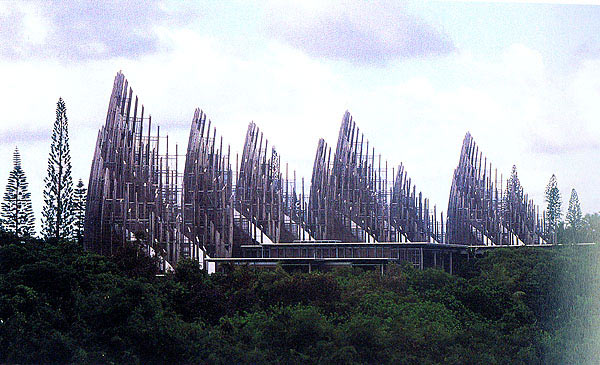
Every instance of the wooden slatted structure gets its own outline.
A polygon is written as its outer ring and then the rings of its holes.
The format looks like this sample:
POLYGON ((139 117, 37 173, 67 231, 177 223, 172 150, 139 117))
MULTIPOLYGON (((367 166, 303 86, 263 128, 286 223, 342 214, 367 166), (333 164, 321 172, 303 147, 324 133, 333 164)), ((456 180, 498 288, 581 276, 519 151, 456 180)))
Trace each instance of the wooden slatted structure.
POLYGON ((433 211, 430 211, 429 198, 423 198, 422 192, 417 192, 416 187, 407 173, 402 162, 398 167, 397 174, 393 183, 392 195, 390 205, 390 214, 391 224, 399 235, 392 240, 395 242, 424 242, 441 243, 445 242, 444 225, 444 220, 443 213, 440 213, 440 221, 437 220, 437 207, 433 206, 433 211))
POLYGON ((203 111, 196 108, 192 121, 183 173, 179 172, 178 147, 170 151, 168 136, 160 136, 160 128, 156 127, 120 71, 115 78, 105 123, 99 132, 90 175, 84 237, 85 248, 110 256, 117 248, 132 242, 140 245, 151 255, 159 255, 164 269, 186 256, 202 262, 206 257, 223 258, 244 257, 244 247, 282 243, 324 244, 337 242, 356 243, 408 242, 451 243, 470 245, 509 245, 545 243, 546 231, 538 209, 514 180, 503 182, 468 133, 463 142, 458 166, 453 177, 449 200, 447 222, 416 188, 402 164, 391 170, 392 180, 388 187, 388 163, 378 156, 347 111, 343 117, 334 154, 323 138, 318 142, 308 199, 304 192, 304 179, 298 189, 295 172, 289 173, 288 164, 282 172, 279 154, 269 143, 254 122, 249 124, 240 160, 236 159, 233 171, 229 146, 224 146, 222 137, 217 138, 216 129, 203 111))
POLYGON ((519 188, 508 182, 503 190, 503 179, 501 174, 499 183, 497 169, 492 169, 492 165, 479 149, 471 135, 467 133, 464 139, 457 168, 454 173, 449 197, 447 231, 448 242, 473 245, 522 245, 541 244, 546 243, 546 236, 545 225, 539 214, 539 209, 528 196, 519 188))
POLYGON ((319 240, 337 240, 345 242, 401 242, 406 241, 443 242, 443 229, 437 229, 442 224, 437 224, 435 213, 430 215, 428 200, 423 201, 421 192, 417 197, 415 189, 401 164, 398 170, 398 175, 390 188, 388 188, 388 165, 375 151, 360 131, 347 110, 342 120, 336 150, 332 159, 331 150, 323 139, 319 141, 313 169, 308 210, 308 227, 312 235, 319 240))
POLYGON ((285 179, 283 178, 280 167, 280 159, 279 155, 273 146, 269 152, 269 143, 255 123, 251 122, 248 127, 238 171, 235 187, 235 206, 236 210, 235 223, 235 241, 241 244, 254 243, 291 242, 299 240, 311 240, 304 228, 303 220, 304 214, 302 197, 298 197, 296 192, 295 175, 292 184, 288 180, 288 167, 286 163, 285 179))
POLYGON ((196 108, 191 126, 184 172, 183 188, 184 194, 183 208, 185 220, 184 229, 185 235, 189 241, 186 245, 185 249, 190 258, 197 260, 204 254, 214 257, 232 257, 233 251, 234 222, 233 177, 230 161, 230 146, 225 151, 222 137, 217 141, 216 129, 207 118, 205 112, 196 108))
POLYGON ((137 96, 133 99, 133 92, 123 74, 119 72, 115 78, 105 123, 99 132, 90 175, 86 208, 84 243, 86 248, 104 254, 113 254, 117 248, 129 242, 137 242, 151 255, 159 254, 164 269, 181 256, 181 243, 185 240, 182 231, 182 212, 180 208, 181 190, 181 176, 178 172, 178 158, 176 145, 174 154, 169 152, 168 137, 161 137, 159 126, 153 134, 151 117, 146 115, 143 105, 139 101, 137 96))

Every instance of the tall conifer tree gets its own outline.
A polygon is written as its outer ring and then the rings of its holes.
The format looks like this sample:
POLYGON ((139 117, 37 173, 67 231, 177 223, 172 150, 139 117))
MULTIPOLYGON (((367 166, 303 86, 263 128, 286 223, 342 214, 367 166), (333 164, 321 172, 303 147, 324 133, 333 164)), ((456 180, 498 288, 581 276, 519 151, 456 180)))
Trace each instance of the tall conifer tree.
POLYGON ((80 245, 83 239, 84 225, 87 194, 87 190, 82 180, 80 178, 74 191, 73 207, 74 219, 74 226, 75 232, 74 237, 80 245))
POLYGON ((4 196, 4 200, 1 206, 1 215, 4 228, 7 231, 12 232, 19 236, 32 236, 35 234, 34 219, 30 192, 28 190, 28 183, 24 172, 22 168, 20 155, 17 147, 13 155, 13 169, 9 176, 4 196))
POLYGON ((520 183, 517 172, 517 168, 516 165, 513 165, 510 178, 508 179, 507 184, 507 195, 511 195, 515 196, 520 199, 522 198, 523 193, 523 189, 520 183))
POLYGON ((516 224, 515 219, 515 213, 518 208, 518 204, 522 201, 523 193, 523 189, 518 178, 517 169, 516 165, 513 165, 510 178, 507 180, 506 191, 503 198, 502 202, 502 206, 504 218, 504 224, 510 229, 514 229, 513 225, 516 224))
POLYGON ((583 227, 583 221, 581 209, 580 204, 578 199, 578 195, 575 189, 572 190, 569 202, 569 206, 566 217, 566 220, 570 230, 571 230, 574 241, 580 236, 580 232, 583 227))
POLYGON ((71 238, 73 233, 73 223, 74 219, 73 210, 73 183, 71 175, 71 162, 68 131, 68 123, 65 104, 62 98, 58 99, 56 111, 56 118, 53 129, 51 148, 48 161, 47 176, 44 181, 45 182, 44 199, 44 206, 42 214, 43 234, 44 238, 71 238))
POLYGON ((561 208, 562 203, 559 189, 558 189, 556 176, 553 173, 546 188, 545 195, 545 200, 547 204, 546 214, 547 226, 549 232, 552 236, 552 241, 555 242, 556 240, 556 234, 561 218, 562 213, 561 208))
POLYGON ((513 165, 511 175, 507 181, 506 190, 504 197, 503 206, 506 213, 509 214, 513 204, 517 201, 522 200, 523 190, 518 177, 516 165, 513 165))

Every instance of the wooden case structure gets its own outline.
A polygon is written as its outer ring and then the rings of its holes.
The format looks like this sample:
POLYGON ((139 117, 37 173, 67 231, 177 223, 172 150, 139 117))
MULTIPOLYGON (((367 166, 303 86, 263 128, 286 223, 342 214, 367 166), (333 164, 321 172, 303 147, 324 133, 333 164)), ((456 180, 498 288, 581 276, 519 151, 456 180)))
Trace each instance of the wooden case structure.
POLYGON ((347 110, 342 120, 335 153, 331 157, 331 150, 323 139, 319 140, 313 169, 308 210, 308 227, 312 235, 319 240, 335 240, 345 242, 443 242, 442 225, 437 223, 436 215, 430 213, 428 199, 423 200, 422 192, 417 193, 405 171, 403 165, 399 166, 397 176, 388 187, 388 161, 383 161, 361 132, 347 110))
POLYGON ((311 236, 305 229, 304 219, 305 215, 305 205, 303 201, 303 193, 298 197, 295 175, 293 171, 294 181, 288 181, 288 164, 286 164, 284 177, 281 172, 279 155, 273 146, 269 152, 269 142, 253 121, 248 126, 235 186, 236 228, 236 242, 243 244, 291 242, 302 240, 312 240, 311 236))
POLYGON ((317 244, 350 243, 417 242, 430 244, 452 243, 464 245, 510 245, 546 243, 548 235, 538 209, 523 191, 517 179, 511 179, 504 190, 502 179, 487 161, 469 133, 464 138, 458 166, 453 175, 448 207, 447 222, 416 188, 402 164, 391 170, 392 181, 388 184, 388 165, 360 131, 349 112, 343 116, 334 154, 323 138, 318 141, 308 198, 305 194, 304 178, 298 188, 295 171, 290 174, 287 163, 283 172, 279 155, 254 122, 249 123, 240 160, 237 155, 232 169, 231 150, 217 134, 214 126, 202 110, 196 109, 193 116, 182 173, 178 146, 170 149, 168 136, 162 136, 120 71, 115 77, 105 123, 99 132, 90 174, 85 222, 84 244, 87 249, 109 255, 129 243, 139 244, 150 256, 159 255, 162 268, 167 269, 184 257, 204 262, 207 257, 221 258, 244 257, 244 250, 279 243, 317 244))
POLYGON ((222 137, 217 139, 216 129, 202 110, 196 108, 191 126, 185 163, 183 183, 183 191, 184 235, 189 241, 186 245, 186 249, 190 258, 198 260, 201 256, 206 255, 210 257, 232 257, 234 250, 234 210, 233 187, 233 173, 230 162, 230 146, 224 147, 222 137))
POLYGON ((176 145, 174 151, 169 151, 168 136, 160 136, 160 126, 153 130, 151 115, 147 115, 137 96, 133 97, 133 92, 123 74, 119 72, 115 78, 105 123, 99 132, 90 174, 85 221, 84 246, 99 253, 111 255, 127 242, 139 242, 151 256, 158 255, 164 268, 177 261, 182 253, 182 244, 185 240, 182 230, 183 224, 181 205, 181 175, 178 171, 178 158, 176 145))
POLYGON ((547 236, 546 225, 543 218, 544 213, 540 219, 539 209, 522 189, 519 184, 509 181, 504 186, 501 174, 499 183, 497 169, 492 169, 492 165, 479 149, 470 133, 466 133, 463 143, 458 164, 453 176, 449 199, 448 211, 447 234, 449 243, 472 245, 522 245, 545 244, 547 236))

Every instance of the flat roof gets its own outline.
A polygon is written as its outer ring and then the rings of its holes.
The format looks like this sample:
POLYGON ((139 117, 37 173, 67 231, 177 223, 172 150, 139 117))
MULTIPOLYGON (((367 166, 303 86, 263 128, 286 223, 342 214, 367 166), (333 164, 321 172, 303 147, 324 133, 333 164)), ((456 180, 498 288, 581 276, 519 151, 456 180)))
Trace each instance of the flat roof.
POLYGON ((326 262, 354 262, 377 263, 382 263, 390 261, 399 261, 395 258, 322 258, 308 257, 302 258, 298 257, 294 257, 290 258, 288 257, 286 258, 206 258, 206 261, 213 262, 275 262, 273 263, 282 262, 326 262))
MULTIPOLYGON (((447 249, 454 251, 458 250, 475 249, 518 248, 523 247, 546 248, 564 246, 593 246, 597 243, 557 244, 547 244, 511 246, 500 245, 490 246, 481 245, 473 246, 454 244, 444 244, 424 242, 412 242, 408 243, 396 242, 385 242, 373 243, 359 242, 355 243, 347 242, 315 242, 311 243, 301 242, 293 243, 270 243, 250 245, 241 245, 241 248, 253 248, 258 249, 266 247, 272 248, 275 247, 287 248, 291 247, 302 248, 306 247, 319 248, 337 246, 366 246, 370 247, 385 246, 400 246, 408 248, 447 249)), ((211 262, 262 262, 266 263, 273 262, 289 262, 287 263, 302 262, 356 262, 373 263, 393 261, 397 261, 397 258, 334 258, 300 257, 277 257, 279 258, 251 257, 211 258, 207 257, 205 260, 211 262)))
POLYGON ((367 242, 295 242, 291 243, 269 243, 245 245, 239 246, 242 248, 280 247, 314 247, 337 246, 367 246, 371 247, 384 246, 401 246, 409 248, 423 248, 442 249, 446 248, 463 249, 472 248, 476 249, 483 248, 505 248, 528 247, 543 247, 543 248, 559 246, 591 246, 596 245, 596 243, 590 242, 586 243, 564 244, 546 244, 524 245, 474 245, 452 244, 447 244, 424 242, 367 242))
POLYGON ((425 242, 348 242, 294 242, 290 243, 269 243, 246 245, 241 245, 240 248, 250 248, 273 247, 314 247, 337 246, 367 246, 371 247, 386 246, 401 246, 409 248, 441 248, 439 249, 447 248, 464 249, 470 246, 465 245, 455 244, 445 244, 425 242))

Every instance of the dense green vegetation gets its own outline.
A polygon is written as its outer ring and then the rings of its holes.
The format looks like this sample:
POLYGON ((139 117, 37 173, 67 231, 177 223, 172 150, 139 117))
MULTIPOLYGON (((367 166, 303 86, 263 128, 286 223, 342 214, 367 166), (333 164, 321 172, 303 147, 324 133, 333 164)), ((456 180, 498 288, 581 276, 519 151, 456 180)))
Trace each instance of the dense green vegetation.
POLYGON ((383 277, 376 271, 345 269, 323 273, 289 273, 281 269, 271 271, 244 269, 208 276, 192 262, 182 262, 175 273, 156 277, 155 262, 132 249, 121 252, 111 259, 84 252, 75 244, 28 239, 24 241, 3 233, 0 239, 0 363, 162 363, 166 362, 241 363, 440 363, 453 364, 476 363, 597 363, 599 358, 599 250, 595 247, 571 247, 540 249, 502 249, 466 263, 460 275, 454 276, 435 270, 418 271, 406 266, 390 266, 383 277))

